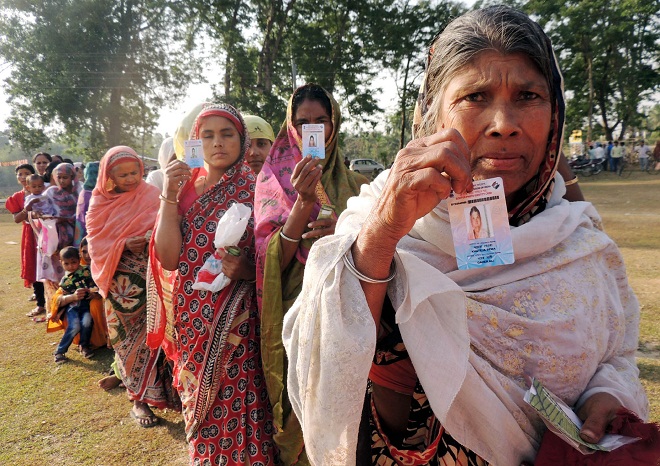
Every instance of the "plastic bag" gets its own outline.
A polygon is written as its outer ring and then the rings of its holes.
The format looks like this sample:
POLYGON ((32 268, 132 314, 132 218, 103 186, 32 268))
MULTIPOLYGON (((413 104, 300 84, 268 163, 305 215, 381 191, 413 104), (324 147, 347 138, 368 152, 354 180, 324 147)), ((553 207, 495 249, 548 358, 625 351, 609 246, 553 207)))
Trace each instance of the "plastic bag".
POLYGON ((53 219, 41 219, 42 229, 40 234, 39 243, 40 249, 43 255, 50 256, 57 252, 59 239, 57 228, 57 220, 53 219))
MULTIPOLYGON (((233 249, 239 242, 246 228, 251 215, 251 208, 243 204, 235 203, 230 208, 219 221, 216 229, 214 243, 215 248, 219 249, 223 248, 229 251, 233 249)), ((194 290, 215 292, 220 291, 230 283, 231 279, 225 276, 222 272, 222 260, 216 250, 208 259, 207 259, 198 273, 195 282, 192 287, 194 290)))

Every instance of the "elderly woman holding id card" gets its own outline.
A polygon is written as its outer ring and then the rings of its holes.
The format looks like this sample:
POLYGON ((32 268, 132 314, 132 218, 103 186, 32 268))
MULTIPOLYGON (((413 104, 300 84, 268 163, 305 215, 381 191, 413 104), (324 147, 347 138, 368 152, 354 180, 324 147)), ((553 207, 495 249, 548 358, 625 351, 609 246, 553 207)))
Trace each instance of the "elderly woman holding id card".
POLYGON ((257 285, 262 325, 262 355, 267 385, 278 433, 275 437, 284 464, 307 464, 300 427, 294 415, 286 395, 285 382, 286 357, 281 339, 283 318, 300 291, 307 257, 312 246, 317 239, 334 233, 337 216, 345 209, 348 198, 358 194, 360 185, 367 182, 366 178, 347 169, 340 155, 338 146, 340 117, 339 106, 330 93, 318 85, 306 84, 295 91, 288 104, 287 116, 258 178, 255 207, 257 258, 257 285), (316 145, 311 152, 318 151, 326 157, 312 157, 307 150, 310 138, 304 125, 311 125, 317 132, 313 133, 316 145), (325 139, 325 151, 320 142, 325 139))
MULTIPOLYGON (((535 458, 546 429, 539 415, 522 398, 534 377, 577 412, 584 423, 579 436, 587 442, 598 442, 621 406, 645 418, 649 409, 634 359, 638 341, 639 306, 628 283, 621 255, 613 241, 602 231, 600 217, 591 204, 564 200, 567 182, 557 173, 564 121, 563 82, 549 40, 540 27, 521 12, 504 6, 469 12, 453 21, 432 44, 418 105, 413 141, 399 153, 393 166, 351 200, 339 220, 334 236, 318 240, 308 257, 302 293, 285 318, 283 337, 289 360, 287 389, 294 411, 303 428, 306 451, 313 465, 396 464, 518 465, 535 458), (447 205, 485 185, 503 189, 508 234, 513 246, 514 263, 459 269, 456 256, 457 242, 466 240, 453 234, 447 205)), ((500 249, 507 238, 496 229, 492 245, 500 249)), ((465 222, 465 206, 458 216, 465 222)))

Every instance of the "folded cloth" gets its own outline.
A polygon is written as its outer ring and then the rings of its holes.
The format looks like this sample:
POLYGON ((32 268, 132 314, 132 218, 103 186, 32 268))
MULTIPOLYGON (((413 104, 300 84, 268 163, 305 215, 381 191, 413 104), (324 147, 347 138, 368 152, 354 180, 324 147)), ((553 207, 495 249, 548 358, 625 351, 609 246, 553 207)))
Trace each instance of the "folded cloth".
POLYGON ((556 465, 571 466, 618 466, 622 465, 653 466, 660 464, 660 426, 655 423, 643 423, 633 412, 621 407, 612 423, 608 433, 640 438, 637 442, 625 445, 609 452, 598 451, 588 455, 584 455, 565 442, 552 432, 548 431, 544 434, 534 465, 539 466, 552 466, 556 465))

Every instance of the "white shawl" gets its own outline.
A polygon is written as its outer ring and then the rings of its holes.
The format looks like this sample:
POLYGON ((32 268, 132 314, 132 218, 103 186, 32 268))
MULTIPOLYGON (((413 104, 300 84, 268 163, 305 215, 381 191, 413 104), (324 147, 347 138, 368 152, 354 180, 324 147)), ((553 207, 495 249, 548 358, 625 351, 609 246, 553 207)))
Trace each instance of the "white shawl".
MULTIPOLYGON (((516 264, 458 272, 445 202, 417 222, 412 231, 398 244, 397 276, 388 289, 405 345, 435 414, 456 440, 494 465, 517 465, 534 459, 545 427, 523 400, 527 377, 535 377, 570 405, 579 406, 595 392, 609 392, 644 420, 648 413, 648 402, 639 381, 634 356, 638 341, 639 306, 628 284, 623 261, 615 244, 600 228, 600 217, 590 203, 563 201, 564 183, 558 174, 554 193, 546 210, 521 227, 511 227, 516 264)), ((307 455, 314 465, 354 466, 358 431, 369 370, 375 350, 376 328, 359 282, 344 266, 341 256, 349 251, 376 198, 380 195, 388 173, 384 173, 352 199, 338 221, 336 235, 319 240, 310 251, 301 294, 285 318, 283 336, 288 358, 288 391, 295 414, 302 424, 307 455)))

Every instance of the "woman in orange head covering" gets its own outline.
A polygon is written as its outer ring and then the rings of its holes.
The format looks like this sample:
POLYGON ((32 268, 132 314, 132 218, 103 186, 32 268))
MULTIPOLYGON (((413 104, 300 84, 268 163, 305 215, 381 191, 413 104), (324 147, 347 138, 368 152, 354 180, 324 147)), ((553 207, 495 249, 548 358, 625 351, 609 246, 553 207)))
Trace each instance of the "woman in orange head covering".
POLYGON ((148 256, 146 247, 153 228, 158 210, 158 189, 143 181, 144 168, 141 160, 132 148, 124 146, 118 146, 109 150, 102 159, 96 186, 93 191, 87 218, 88 245, 91 258, 91 271, 100 293, 104 298, 110 341, 115 351, 117 364, 121 378, 134 405, 130 414, 141 427, 151 427, 158 421, 149 406, 164 408, 173 405, 171 385, 167 383, 166 367, 158 351, 151 350, 146 344, 146 275, 148 256))

